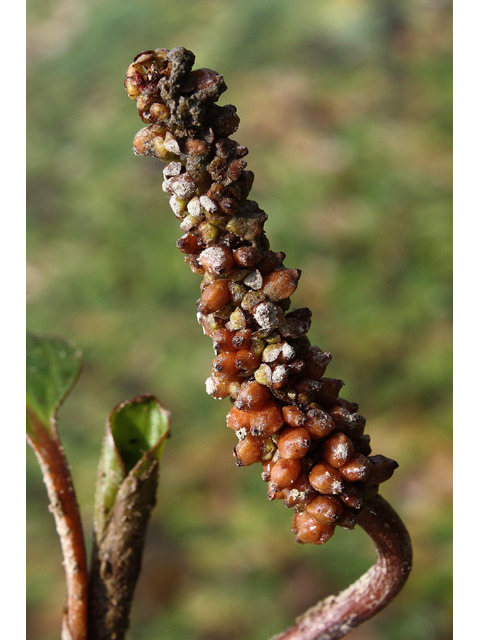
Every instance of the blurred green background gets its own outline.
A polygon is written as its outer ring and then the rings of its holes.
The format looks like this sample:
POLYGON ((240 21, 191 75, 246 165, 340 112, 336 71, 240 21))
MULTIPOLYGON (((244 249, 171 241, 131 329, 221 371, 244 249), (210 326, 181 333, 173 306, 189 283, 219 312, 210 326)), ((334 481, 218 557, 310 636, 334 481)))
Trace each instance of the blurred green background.
MULTIPOLYGON (((258 465, 237 470, 231 454, 236 439, 224 425, 229 401, 215 401, 203 391, 214 353, 195 318, 200 278, 193 275, 174 245, 180 232, 161 187, 163 166, 159 161, 132 155, 132 138, 142 124, 122 87, 126 68, 136 54, 148 48, 183 46, 195 51, 198 67, 211 67, 224 75, 229 89, 220 102, 236 104, 242 122, 234 139, 250 148, 249 166, 257 178, 251 195, 270 216, 265 227, 273 249, 287 252, 286 265, 304 271, 292 303, 313 308, 312 341, 334 355, 328 374, 345 380, 344 397, 359 403, 375 451, 397 459, 401 466, 382 492, 403 517, 414 543, 414 570, 403 592, 384 612, 349 635, 352 640, 448 640, 451 636, 451 161, 452 13, 450 3, 440 0, 175 0, 28 0, 28 327, 74 340, 84 353, 84 374, 60 414, 60 426, 90 541, 94 482, 105 419, 114 404, 140 393, 155 393, 172 412, 172 435, 165 452, 158 505, 155 509, 132 616, 129 640, 263 640, 291 624, 296 616, 320 598, 344 588, 375 560, 373 546, 362 530, 339 530, 326 546, 298 546, 290 531, 291 511, 268 501, 258 465)), ((40 473, 32 452, 28 450, 28 640, 58 639, 65 590, 60 550, 40 473)))

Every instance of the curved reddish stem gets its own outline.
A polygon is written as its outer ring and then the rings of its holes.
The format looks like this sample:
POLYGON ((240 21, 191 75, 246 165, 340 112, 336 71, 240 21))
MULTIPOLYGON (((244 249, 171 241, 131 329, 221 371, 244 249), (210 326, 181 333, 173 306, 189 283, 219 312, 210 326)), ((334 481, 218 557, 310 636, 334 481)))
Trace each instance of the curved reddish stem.
POLYGON ((56 528, 59 536, 63 555, 67 589, 66 607, 61 636, 62 640, 87 640, 87 602, 88 580, 86 553, 81 520, 69 467, 54 423, 49 434, 33 413, 29 415, 33 430, 33 438, 27 434, 27 438, 38 459, 50 501, 50 509, 55 519, 56 528))
POLYGON ((368 501, 358 516, 357 522, 373 540, 377 549, 377 561, 365 574, 339 595, 326 598, 307 611, 297 620, 297 624, 270 640, 337 640, 343 637, 362 622, 372 617, 387 605, 399 593, 406 581, 410 572, 412 563, 412 550, 409 534, 399 516, 385 499, 378 495, 368 501))

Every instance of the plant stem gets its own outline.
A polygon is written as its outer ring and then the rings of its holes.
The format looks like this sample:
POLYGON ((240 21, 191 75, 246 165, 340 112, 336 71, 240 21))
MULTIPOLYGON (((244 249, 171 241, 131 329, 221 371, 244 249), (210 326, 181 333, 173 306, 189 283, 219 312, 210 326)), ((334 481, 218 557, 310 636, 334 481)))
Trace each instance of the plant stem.
POLYGON ((66 457, 57 432, 56 426, 54 423, 49 434, 33 413, 30 418, 34 431, 34 437, 26 436, 35 453, 40 465, 50 502, 49 508, 53 515, 60 540, 63 555, 67 589, 66 608, 62 629, 62 640, 87 640, 87 603, 88 581, 86 554, 81 520, 72 480, 66 457))
POLYGON ((89 627, 88 640, 123 640, 129 625, 129 618, 135 588, 141 567, 141 562, 147 527, 151 512, 155 504, 159 465, 158 460, 146 453, 121 485, 113 508, 108 517, 108 523, 105 530, 99 539, 94 538, 89 586, 89 627))
POLYGON ((412 563, 412 550, 409 534, 399 516, 385 499, 378 495, 367 501, 358 517, 357 522, 373 540, 377 549, 377 561, 365 574, 349 587, 338 595, 328 597, 307 611, 297 620, 297 624, 270 640, 337 640, 343 637, 362 622, 372 617, 382 609, 400 592, 408 577, 412 563))

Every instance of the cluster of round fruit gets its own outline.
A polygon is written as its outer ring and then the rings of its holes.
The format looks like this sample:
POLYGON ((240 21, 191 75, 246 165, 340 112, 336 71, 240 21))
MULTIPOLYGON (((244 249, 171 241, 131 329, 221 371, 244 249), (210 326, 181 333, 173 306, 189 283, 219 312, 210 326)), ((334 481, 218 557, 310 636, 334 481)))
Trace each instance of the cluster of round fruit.
POLYGON ((227 417, 227 425, 234 430, 239 441, 234 450, 238 466, 261 462, 270 500, 282 498, 286 506, 294 509, 293 528, 298 542, 322 544, 332 536, 336 525, 351 529, 364 502, 378 490, 378 485, 391 476, 398 463, 381 455, 371 456, 370 437, 364 433, 365 419, 357 413, 358 406, 339 397, 344 382, 324 375, 332 356, 311 344, 307 336, 312 316, 309 308, 290 309, 290 298, 296 289, 301 271, 284 267, 285 253, 272 251, 263 228, 267 217, 255 201, 247 200, 254 176, 243 159, 248 150, 229 138, 240 122, 232 105, 220 107, 214 103, 226 88, 222 76, 209 69, 192 70, 194 55, 181 47, 170 51, 161 49, 140 53, 129 68, 125 85, 147 127, 134 136, 135 153, 153 156, 165 161, 163 189, 184 234, 176 243, 193 272, 204 276, 197 306, 199 323, 212 339, 216 356, 206 386, 209 394, 218 399, 230 397, 234 405, 227 417))

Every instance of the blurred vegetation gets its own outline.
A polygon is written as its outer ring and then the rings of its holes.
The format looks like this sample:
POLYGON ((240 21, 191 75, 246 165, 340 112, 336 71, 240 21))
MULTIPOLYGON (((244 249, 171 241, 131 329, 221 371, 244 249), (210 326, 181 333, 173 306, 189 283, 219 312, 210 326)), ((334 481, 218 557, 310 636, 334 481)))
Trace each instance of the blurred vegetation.
MULTIPOLYGON (((359 402, 375 452, 396 458, 401 466, 382 491, 406 521, 414 543, 414 570, 403 592, 389 608, 348 636, 355 640, 446 640, 451 637, 451 181, 452 9, 445 0, 200 0, 196 1, 28 0, 28 326, 74 340, 84 353, 84 371, 75 391, 60 413, 60 431, 72 468, 89 541, 91 528, 95 474, 106 415, 114 405, 139 393, 154 393, 172 413, 172 435, 164 456, 158 504, 154 512, 129 635, 131 640, 262 640, 283 629, 317 599, 344 588, 374 561, 374 549, 363 531, 338 531, 326 547, 297 546, 290 531, 291 511, 267 500, 258 465, 238 470, 231 456, 234 437, 224 426, 229 401, 213 401, 203 390, 214 352, 196 322, 195 307, 200 279, 192 274, 174 245, 180 231, 161 189, 161 162, 132 155, 132 138, 142 124, 123 88, 124 71, 135 55, 146 48, 184 46, 195 52, 198 65, 222 72, 229 88, 221 102, 236 104, 242 122, 235 138, 250 149, 249 167, 256 175, 252 196, 269 215, 266 228, 273 249, 287 252, 286 264, 304 271, 293 304, 313 308, 312 341, 334 355, 328 374, 345 380, 344 397, 359 402)), ((37 463, 28 451, 28 639, 58 639, 65 588, 59 546, 37 463)))

